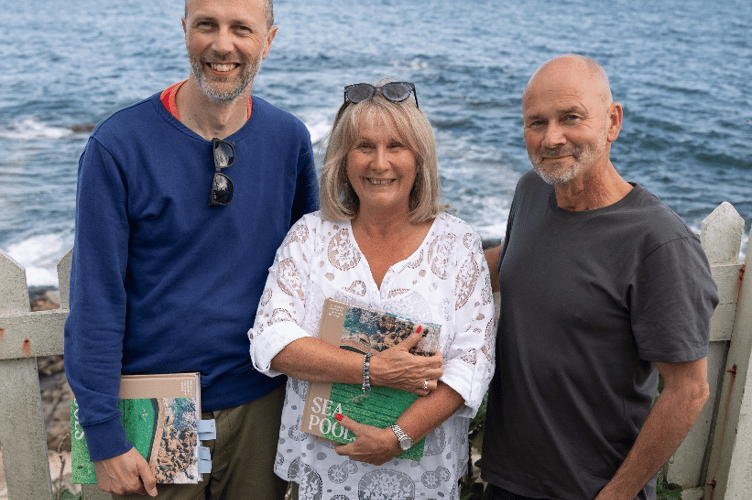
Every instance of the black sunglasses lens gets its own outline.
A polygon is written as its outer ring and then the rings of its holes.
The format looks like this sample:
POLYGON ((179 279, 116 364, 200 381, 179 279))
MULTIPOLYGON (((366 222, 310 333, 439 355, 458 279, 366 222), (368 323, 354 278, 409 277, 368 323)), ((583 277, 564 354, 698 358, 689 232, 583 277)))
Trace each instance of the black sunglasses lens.
POLYGON ((358 103, 370 99, 375 93, 375 88, 368 84, 357 84, 350 87, 347 91, 347 96, 349 100, 353 103, 358 103))
POLYGON ((409 97, 411 91, 410 87, 402 83, 388 83, 381 88, 381 91, 385 98, 393 102, 401 102, 405 100, 409 97))
POLYGON ((223 141, 218 141, 214 143, 214 158, 216 166, 220 168, 224 168, 233 164, 235 160, 235 154, 234 149, 231 144, 223 141))
POLYGON ((228 205, 232 200, 234 192, 234 186, 232 182, 228 177, 221 173, 218 172, 214 174, 212 183, 211 198, 211 205, 228 205))

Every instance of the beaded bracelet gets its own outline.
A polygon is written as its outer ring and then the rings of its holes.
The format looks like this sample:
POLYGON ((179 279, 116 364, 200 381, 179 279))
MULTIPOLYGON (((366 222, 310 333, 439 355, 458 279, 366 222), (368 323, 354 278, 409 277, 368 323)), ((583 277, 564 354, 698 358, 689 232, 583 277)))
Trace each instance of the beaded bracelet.
POLYGON ((370 359, 373 354, 369 352, 365 354, 363 362, 363 379, 362 390, 364 394, 371 390, 369 370, 370 368, 370 359))

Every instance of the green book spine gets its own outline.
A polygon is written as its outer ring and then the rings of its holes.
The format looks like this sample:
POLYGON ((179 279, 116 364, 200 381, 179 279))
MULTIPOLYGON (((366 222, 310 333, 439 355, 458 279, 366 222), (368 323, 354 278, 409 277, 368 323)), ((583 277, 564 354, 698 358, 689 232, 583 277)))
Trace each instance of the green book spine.
POLYGON ((70 402, 71 412, 71 453, 72 483, 77 484, 96 484, 96 478, 93 463, 90 461, 88 447, 86 443, 83 430, 79 424, 78 415, 78 406, 75 399, 70 402))

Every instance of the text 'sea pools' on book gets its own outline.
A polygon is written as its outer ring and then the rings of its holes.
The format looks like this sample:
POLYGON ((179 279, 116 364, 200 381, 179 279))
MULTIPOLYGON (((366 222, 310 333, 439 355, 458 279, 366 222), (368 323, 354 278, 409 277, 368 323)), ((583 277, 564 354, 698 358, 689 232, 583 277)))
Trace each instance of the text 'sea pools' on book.
MULTIPOLYGON (((119 396, 121 400, 118 406, 122 413, 121 420, 128 440, 147 461, 156 478, 158 484, 184 484, 199 483, 202 474, 211 470, 211 462, 207 449, 200 446, 200 439, 212 439, 213 421, 201 421, 200 376, 197 372, 153 375, 122 375, 119 396), (204 427, 208 427, 210 432, 206 433, 204 427)), ((79 423, 77 403, 74 399, 71 403, 71 436, 72 482, 78 484, 97 484, 93 463, 90 459, 83 430, 79 423)))
MULTIPOLYGON (((301 431, 345 445, 356 438, 333 417, 338 412, 358 422, 382 428, 391 426, 418 396, 410 392, 375 386, 365 394, 360 385, 332 383, 310 383, 301 424, 301 431)), ((438 349, 440 334, 440 325, 417 321, 381 311, 347 304, 326 298, 319 330, 319 339, 331 345, 361 353, 377 353, 400 343, 420 327, 423 337, 410 352, 417 355, 430 356, 438 349)), ((425 438, 397 457, 418 460, 423 456, 425 438)))

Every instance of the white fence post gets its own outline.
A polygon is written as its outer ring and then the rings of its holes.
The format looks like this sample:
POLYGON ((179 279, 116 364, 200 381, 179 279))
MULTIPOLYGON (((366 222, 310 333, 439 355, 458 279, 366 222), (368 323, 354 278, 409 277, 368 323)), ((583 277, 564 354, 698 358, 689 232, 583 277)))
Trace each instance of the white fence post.
MULTIPOLYGON (((69 286, 72 251, 67 252, 58 265, 58 272, 61 306, 58 310, 31 312, 24 269, 0 249, 0 444, 3 454, 3 463, 9 500, 46 500, 53 496, 37 367, 37 356, 63 355, 63 327, 69 311, 69 286)), ((88 500, 111 500, 110 495, 103 493, 94 485, 82 485, 83 499, 88 500)))
POLYGON ((52 492, 36 359, 36 338, 28 336, 23 328, 19 328, 18 317, 31 312, 24 269, 0 249, 0 444, 3 454, 3 461, 9 500, 45 500, 51 498, 52 492))
POLYGON ((72 256, 72 247, 60 260, 57 266, 58 280, 59 284, 58 288, 60 296, 60 308, 64 310, 69 310, 69 298, 70 296, 69 291, 72 256))
POLYGON ((716 499, 739 500, 752 498, 752 375, 749 371, 752 353, 752 279, 744 279, 746 266, 752 268, 752 258, 748 247, 744 266, 739 273, 738 286, 738 301, 725 368, 712 441, 704 498, 709 500, 716 499))
MULTIPOLYGON (((700 238, 705 252, 711 265, 712 274, 718 288, 720 301, 711 321, 710 345, 708 355, 708 381, 710 392, 708 401, 690 432, 670 460, 667 477, 669 482, 679 484, 685 489, 698 488, 703 484, 708 457, 707 452, 717 406, 722 378, 721 372, 725 362, 729 339, 731 338, 738 294, 739 256, 744 226, 744 221, 729 203, 724 203, 717 208, 703 221, 700 238)), ((694 496, 702 495, 702 489, 694 491, 694 496)))

